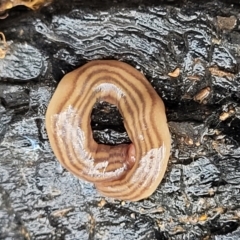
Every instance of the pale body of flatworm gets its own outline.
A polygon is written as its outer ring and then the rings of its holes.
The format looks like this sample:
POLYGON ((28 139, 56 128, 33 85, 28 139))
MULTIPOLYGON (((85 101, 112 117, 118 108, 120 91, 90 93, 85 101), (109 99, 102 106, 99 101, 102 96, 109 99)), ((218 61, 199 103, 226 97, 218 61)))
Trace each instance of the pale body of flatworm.
POLYGON ((63 166, 76 176, 87 181, 94 183, 99 192, 105 196, 123 200, 137 201, 148 197, 154 192, 161 181, 166 170, 170 152, 170 135, 167 123, 164 104, 151 85, 141 73, 126 63, 112 60, 100 60, 91 62, 67 74, 60 82, 49 104, 46 115, 46 127, 51 146, 57 158, 63 166), (91 114, 93 106, 98 101, 105 101, 116 105, 123 117, 125 128, 132 143, 130 144, 122 144, 113 146, 109 145, 99 144, 94 141, 91 126, 91 114))

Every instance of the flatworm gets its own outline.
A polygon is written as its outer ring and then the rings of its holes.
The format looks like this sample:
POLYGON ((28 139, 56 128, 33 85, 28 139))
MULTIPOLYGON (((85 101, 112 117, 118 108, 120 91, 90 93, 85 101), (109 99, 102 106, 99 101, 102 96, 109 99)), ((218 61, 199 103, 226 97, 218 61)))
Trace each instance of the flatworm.
POLYGON ((117 199, 125 200, 136 201, 149 197, 156 189, 163 177, 169 160, 171 140, 166 118, 164 105, 161 99, 146 78, 136 69, 125 63, 113 60, 99 60, 97 61, 92 61, 77 69, 67 74, 60 82, 49 104, 46 114, 46 127, 51 146, 57 158, 63 166, 76 176, 87 181, 94 183, 99 192, 103 195, 117 199), (117 106, 124 119, 124 126, 132 143, 128 144, 122 144, 113 146, 109 145, 99 144, 94 141, 91 126, 91 115, 93 106, 98 101, 105 101, 117 106))

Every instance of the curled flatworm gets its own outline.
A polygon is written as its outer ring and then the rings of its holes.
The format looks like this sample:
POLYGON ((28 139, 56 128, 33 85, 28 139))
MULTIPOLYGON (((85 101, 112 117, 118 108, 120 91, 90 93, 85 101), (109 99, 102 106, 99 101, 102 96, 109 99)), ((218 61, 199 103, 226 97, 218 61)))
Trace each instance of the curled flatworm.
POLYGON ((99 192, 105 196, 123 200, 137 201, 148 197, 154 192, 161 181, 166 170, 170 152, 170 135, 167 123, 164 104, 161 99, 146 78, 136 69, 125 63, 113 60, 101 60, 97 61, 93 61, 67 74, 60 82, 49 104, 46 115, 46 128, 52 148, 57 158, 63 166, 76 176, 87 181, 94 183, 99 192), (99 144, 94 140, 90 123, 92 108, 97 101, 105 101, 116 105, 123 117, 125 128, 132 143, 128 144, 110 145, 99 144))

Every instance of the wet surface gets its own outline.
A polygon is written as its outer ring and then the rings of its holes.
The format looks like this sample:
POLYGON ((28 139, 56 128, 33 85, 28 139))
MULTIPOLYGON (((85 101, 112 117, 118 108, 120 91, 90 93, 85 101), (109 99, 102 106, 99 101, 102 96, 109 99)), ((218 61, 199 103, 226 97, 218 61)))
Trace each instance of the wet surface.
MULTIPOLYGON (((8 12, 9 16, 0 20, 1 31, 5 34, 8 46, 5 58, 0 59, 0 229, 0 239, 218 239, 239 239, 240 207, 240 121, 239 26, 239 5, 215 1, 210 1, 203 5, 196 2, 155 3, 123 2, 111 3, 107 1, 101 4, 92 0, 90 6, 83 1, 75 1, 72 5, 56 0, 53 4, 35 12, 19 7, 8 12), (154 194, 147 199, 136 203, 124 202, 101 197, 92 184, 77 179, 60 166, 52 152, 44 126, 45 112, 52 94, 63 75, 93 59, 117 59, 128 63, 143 72, 164 101, 172 137, 172 153, 164 179, 154 194), (171 74, 177 67, 180 71, 178 75, 171 74)), ((122 123, 123 119, 115 107, 105 103, 98 103, 92 112, 92 127, 95 139, 100 143, 117 144, 129 141, 122 123)))

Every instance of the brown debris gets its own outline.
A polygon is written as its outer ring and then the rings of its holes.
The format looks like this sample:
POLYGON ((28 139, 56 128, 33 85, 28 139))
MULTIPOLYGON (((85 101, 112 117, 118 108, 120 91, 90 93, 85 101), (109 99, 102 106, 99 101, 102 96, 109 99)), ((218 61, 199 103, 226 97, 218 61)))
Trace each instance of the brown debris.
POLYGON ((199 222, 203 222, 207 220, 208 218, 208 217, 205 213, 199 216, 197 215, 196 214, 191 216, 186 216, 188 215, 179 218, 179 221, 186 224, 190 224, 195 225, 199 222))
POLYGON ((220 70, 216 67, 211 67, 209 68, 208 69, 212 75, 214 75, 220 77, 228 77, 233 78, 234 76, 235 75, 229 72, 227 72, 220 70))
POLYGON ((106 201, 105 199, 100 199, 102 200, 98 203, 98 207, 102 208, 103 207, 105 206, 107 202, 106 201))
POLYGON ((173 228, 173 234, 178 234, 186 232, 186 230, 181 226, 177 226, 173 228))
POLYGON ((219 28, 223 30, 230 30, 234 29, 235 25, 236 27, 237 20, 235 16, 225 17, 217 16, 217 23, 219 28))
POLYGON ((173 72, 168 73, 168 76, 175 78, 179 76, 180 74, 180 68, 176 68, 173 72))
POLYGON ((192 76, 187 76, 187 80, 188 79, 194 82, 196 81, 200 81, 200 77, 196 75, 190 75, 192 76))
POLYGON ((199 215, 198 221, 206 221, 208 218, 207 214, 203 213, 205 214, 202 214, 200 217, 199 215))
POLYGON ((222 112, 219 117, 219 120, 224 121, 235 114, 235 111, 232 109, 227 112, 222 112))
POLYGON ((51 216, 56 217, 63 217, 67 215, 67 214, 73 210, 73 208, 71 207, 69 208, 58 210, 57 210, 51 213, 51 216))
POLYGON ((224 207, 218 207, 213 209, 212 210, 212 218, 216 218, 215 217, 220 215, 224 213, 226 210, 224 207))
POLYGON ((194 141, 193 143, 193 139, 192 139, 188 136, 186 136, 184 140, 185 144, 188 145, 193 145, 194 141))
POLYGON ((5 57, 7 52, 8 46, 8 44, 7 44, 5 36, 3 32, 0 32, 1 39, 0 42, 0 59, 6 58, 5 57))
POLYGON ((221 39, 216 38, 212 38, 212 43, 218 45, 220 45, 222 41, 221 39))
POLYGON ((213 188, 209 188, 211 189, 208 189, 208 192, 209 196, 213 196, 215 194, 215 190, 213 188))
POLYGON ((2 0, 0 4, 0 12, 1 18, 6 18, 7 16, 5 12, 5 11, 17 6, 22 5, 32 9, 33 10, 35 10, 42 6, 45 6, 51 3, 53 1, 51 0, 17 0, 2 0))
POLYGON ((195 95, 193 99, 195 100, 193 101, 199 101, 197 102, 203 103, 204 100, 209 96, 211 89, 210 87, 207 87, 201 90, 195 95))

